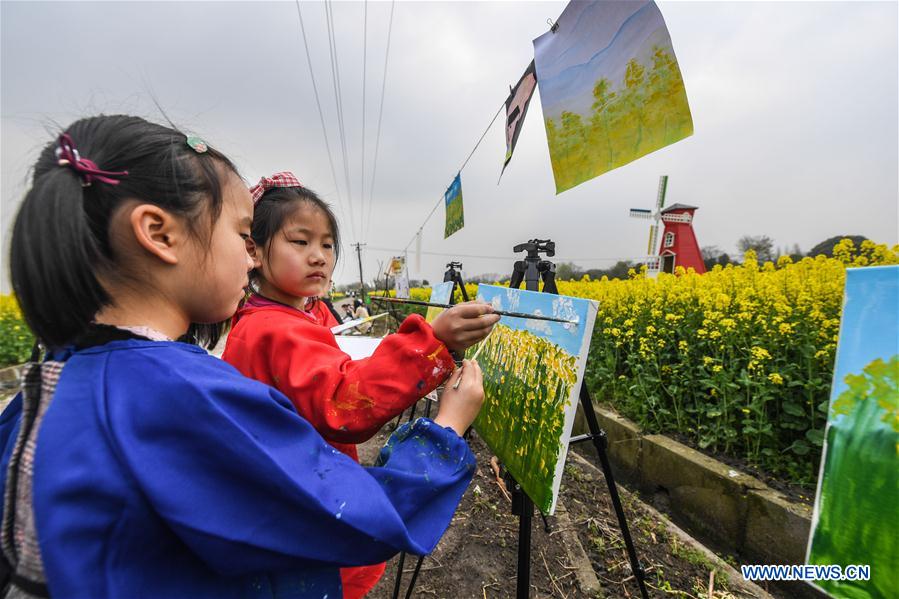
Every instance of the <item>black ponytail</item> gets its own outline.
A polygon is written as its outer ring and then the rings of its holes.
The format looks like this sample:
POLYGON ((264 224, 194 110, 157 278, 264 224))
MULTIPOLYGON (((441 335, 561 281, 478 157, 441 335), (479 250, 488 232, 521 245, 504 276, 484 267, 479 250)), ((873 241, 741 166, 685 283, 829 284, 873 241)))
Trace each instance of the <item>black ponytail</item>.
POLYGON ((50 346, 61 345, 77 336, 100 308, 109 302, 109 297, 97 279, 96 273, 103 267, 106 260, 98 248, 83 207, 82 186, 77 174, 65 168, 57 168, 40 178, 27 194, 14 224, 11 249, 11 273, 13 287, 27 323, 37 337, 50 346))
MULTIPOLYGON (((186 217, 192 235, 202 239, 209 235, 222 209, 222 170, 236 172, 235 167, 225 156, 213 149, 198 153, 186 144, 187 136, 176 129, 155 124, 131 116, 98 116, 77 121, 64 131, 72 138, 81 156, 95 162, 99 168, 111 171, 129 171, 115 185, 95 180, 85 188, 82 175, 69 167, 60 166, 56 153, 58 142, 54 141, 43 150, 34 168, 33 182, 19 210, 13 229, 10 260, 12 284, 26 321, 39 340, 50 348, 66 345, 84 333, 98 311, 113 301, 100 282, 101 277, 117 277, 116 259, 109 242, 109 221, 116 207, 126 198, 134 198, 186 217)), ((213 343, 217 335, 207 332, 201 337, 213 343)))

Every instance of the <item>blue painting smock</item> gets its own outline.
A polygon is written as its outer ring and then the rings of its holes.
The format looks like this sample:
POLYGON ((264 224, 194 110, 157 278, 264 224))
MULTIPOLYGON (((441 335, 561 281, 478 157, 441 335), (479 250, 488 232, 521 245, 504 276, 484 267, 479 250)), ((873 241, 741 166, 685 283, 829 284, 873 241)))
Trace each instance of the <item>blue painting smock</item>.
MULTIPOLYGON (((66 360, 51 402, 38 430, 32 483, 34 520, 47 583, 53 597, 310 597, 336 599, 341 596, 338 566, 380 563, 401 550, 416 554, 428 554, 443 534, 472 475, 475 459, 459 435, 424 418, 395 432, 381 453, 378 467, 364 468, 328 445, 280 392, 240 375, 233 367, 189 344, 128 339, 53 357, 66 360)), ((18 395, 0 417, 3 486, 21 417, 23 399, 18 395)))

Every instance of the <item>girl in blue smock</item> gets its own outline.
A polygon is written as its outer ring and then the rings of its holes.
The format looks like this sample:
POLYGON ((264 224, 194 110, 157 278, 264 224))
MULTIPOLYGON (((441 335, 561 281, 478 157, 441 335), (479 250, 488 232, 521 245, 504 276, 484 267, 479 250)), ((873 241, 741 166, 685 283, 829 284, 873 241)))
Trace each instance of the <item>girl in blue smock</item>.
POLYGON ((363 468, 325 442, 279 391, 247 378, 195 345, 174 341, 186 335, 208 344, 217 341, 218 328, 190 324, 224 322, 235 312, 252 265, 246 251, 253 211, 252 199, 229 159, 200 140, 135 117, 103 116, 77 121, 43 151, 34 168, 34 179, 15 220, 11 249, 12 283, 26 320, 47 351, 44 362, 27 366, 23 390, 0 416, 2 514, 0 576, 16 596, 100 597, 341 597, 339 567, 378 563, 398 552, 430 553, 445 530, 473 473, 474 457, 459 435, 470 425, 484 400, 479 369, 469 362, 458 390, 447 391, 435 420, 421 419, 396 431, 382 451, 376 468, 363 468))

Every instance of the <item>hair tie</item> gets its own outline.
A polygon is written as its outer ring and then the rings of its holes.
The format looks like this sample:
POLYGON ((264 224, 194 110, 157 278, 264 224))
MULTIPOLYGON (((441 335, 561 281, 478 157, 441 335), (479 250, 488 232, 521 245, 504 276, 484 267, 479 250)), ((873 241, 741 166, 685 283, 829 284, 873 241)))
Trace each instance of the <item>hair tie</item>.
POLYGON ((114 177, 128 176, 128 171, 117 171, 119 172, 101 170, 93 161, 81 157, 71 137, 63 132, 58 139, 59 145, 55 151, 59 166, 68 166, 82 177, 82 187, 90 186, 94 180, 116 186, 120 181, 114 177))
POLYGON ((274 188, 287 188, 304 187, 293 173, 286 171, 276 173, 269 177, 263 176, 258 183, 250 188, 250 192, 253 199, 254 204, 258 202, 265 192, 274 188))

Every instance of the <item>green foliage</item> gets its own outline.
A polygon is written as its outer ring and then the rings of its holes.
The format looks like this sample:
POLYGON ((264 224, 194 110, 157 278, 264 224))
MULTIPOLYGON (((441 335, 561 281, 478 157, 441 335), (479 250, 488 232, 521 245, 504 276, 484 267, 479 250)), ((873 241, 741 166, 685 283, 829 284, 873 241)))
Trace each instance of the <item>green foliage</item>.
MULTIPOLYGON (((484 377, 485 403, 473 426, 541 511, 548 512, 552 504, 554 476, 560 452, 566 412, 572 387, 576 381, 576 358, 550 342, 529 332, 496 325, 495 329, 484 342, 485 346, 477 358, 484 377)), ((469 355, 478 350, 474 347, 469 349, 469 355)))
POLYGON ((613 91, 613 83, 604 77, 596 81, 593 88, 592 114, 584 115, 564 111, 557 122, 552 119, 546 119, 546 128, 557 192, 561 192, 593 177, 628 163, 639 157, 691 135, 693 126, 683 82, 677 63, 664 48, 654 47, 652 65, 648 67, 633 59, 628 62, 621 88, 613 91))

